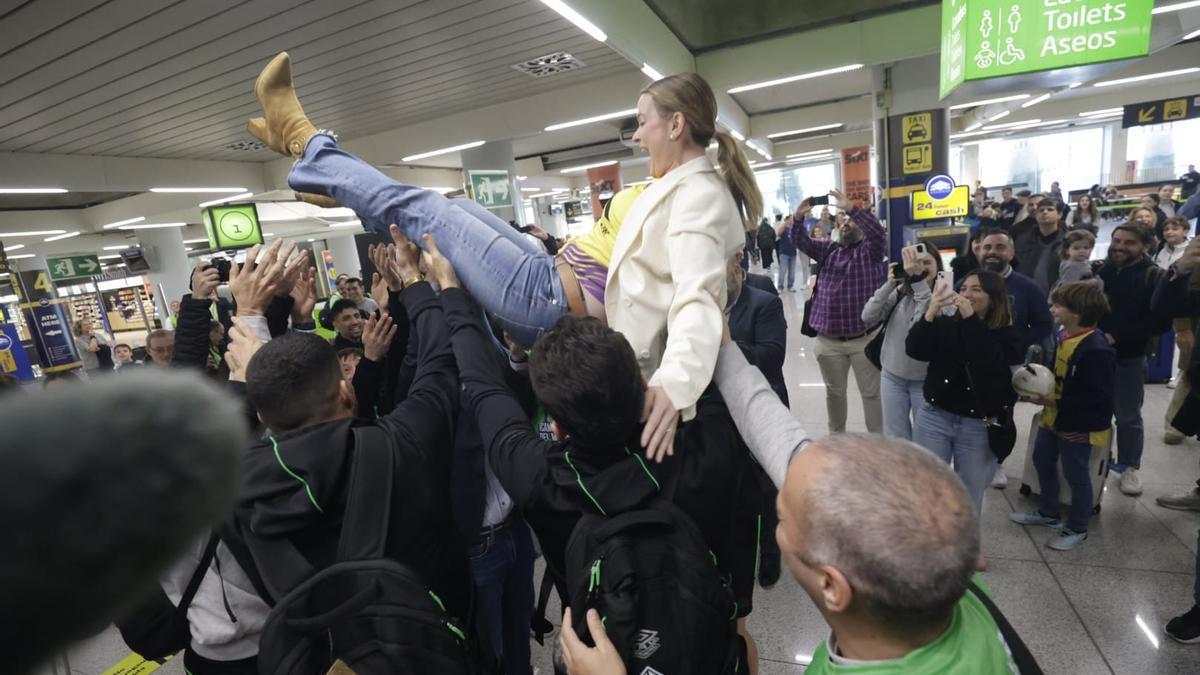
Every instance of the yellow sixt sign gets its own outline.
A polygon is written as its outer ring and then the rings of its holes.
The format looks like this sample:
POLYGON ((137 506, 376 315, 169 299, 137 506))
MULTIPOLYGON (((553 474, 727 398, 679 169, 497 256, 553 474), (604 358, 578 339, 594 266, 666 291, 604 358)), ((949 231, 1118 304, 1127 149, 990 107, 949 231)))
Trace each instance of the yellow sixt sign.
POLYGON ((968 186, 958 186, 953 188, 949 195, 940 200, 933 198, 927 190, 917 190, 911 194, 911 220, 915 221, 932 220, 966 216, 968 212, 969 192, 968 186))

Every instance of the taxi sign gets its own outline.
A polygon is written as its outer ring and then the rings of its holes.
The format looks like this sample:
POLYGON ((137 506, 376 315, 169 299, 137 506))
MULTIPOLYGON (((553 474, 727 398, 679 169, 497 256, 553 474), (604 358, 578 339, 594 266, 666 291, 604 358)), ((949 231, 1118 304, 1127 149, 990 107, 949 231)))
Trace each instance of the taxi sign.
MULTIPOLYGON (((953 187, 944 199, 935 199, 928 190, 917 190, 911 196, 911 220, 915 221, 934 220, 966 216, 968 212, 969 194, 969 189, 966 185, 953 187)), ((935 181, 931 179, 930 184, 935 181)))

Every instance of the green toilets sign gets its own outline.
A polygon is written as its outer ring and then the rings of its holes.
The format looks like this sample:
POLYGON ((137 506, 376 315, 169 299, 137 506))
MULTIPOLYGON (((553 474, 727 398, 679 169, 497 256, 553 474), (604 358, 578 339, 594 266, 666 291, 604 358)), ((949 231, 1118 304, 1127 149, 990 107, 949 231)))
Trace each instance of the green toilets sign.
POLYGON ((940 96, 944 97, 963 82, 1144 56, 1148 53, 1152 19, 1153 0, 942 0, 942 23, 940 96))

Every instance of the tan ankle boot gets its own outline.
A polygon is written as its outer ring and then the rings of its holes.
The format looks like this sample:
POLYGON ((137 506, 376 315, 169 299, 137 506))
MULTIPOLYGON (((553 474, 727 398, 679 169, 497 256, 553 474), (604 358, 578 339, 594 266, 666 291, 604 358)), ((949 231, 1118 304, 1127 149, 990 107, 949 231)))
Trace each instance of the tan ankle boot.
POLYGON ((297 158, 301 156, 308 142, 318 131, 305 115, 293 88, 290 58, 287 52, 280 52, 262 71, 255 84, 255 93, 265 117, 248 120, 247 129, 251 134, 281 154, 297 158))
POLYGON ((323 208, 336 208, 342 206, 337 201, 330 197, 313 193, 294 192, 295 199, 323 208))

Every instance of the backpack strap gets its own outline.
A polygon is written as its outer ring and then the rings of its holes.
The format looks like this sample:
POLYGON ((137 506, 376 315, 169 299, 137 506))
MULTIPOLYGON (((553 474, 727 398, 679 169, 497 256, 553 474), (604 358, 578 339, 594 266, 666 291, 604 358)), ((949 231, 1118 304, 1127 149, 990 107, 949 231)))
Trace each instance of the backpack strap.
POLYGON ((338 562, 379 559, 383 557, 389 528, 395 478, 396 451, 392 436, 379 425, 371 424, 353 428, 356 439, 354 459, 347 491, 348 495, 343 518, 337 556, 338 562))
POLYGON ((985 607, 995 622, 1010 651, 1014 661, 1021 675, 1043 675, 1043 672, 1028 648, 1005 617, 987 594, 982 591, 972 580, 967 587, 985 607))
POLYGON ((215 557, 217 545, 220 539, 215 529, 210 535, 197 567, 187 585, 176 608, 176 613, 180 615, 185 616, 211 564, 215 557))

